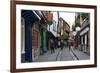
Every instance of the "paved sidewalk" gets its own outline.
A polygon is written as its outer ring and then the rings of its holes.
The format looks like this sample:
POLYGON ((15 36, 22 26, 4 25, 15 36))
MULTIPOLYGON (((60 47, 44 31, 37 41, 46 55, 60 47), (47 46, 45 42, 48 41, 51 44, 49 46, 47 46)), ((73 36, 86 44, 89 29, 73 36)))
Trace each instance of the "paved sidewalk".
POLYGON ((40 57, 34 62, 45 62, 52 61, 56 61, 57 60, 57 56, 60 50, 60 48, 56 49, 55 48, 55 52, 51 54, 51 51, 50 50, 46 53, 42 55, 38 56, 40 57))
POLYGON ((44 62, 57 61, 66 61, 79 60, 86 60, 91 59, 89 58, 91 57, 86 54, 76 49, 71 48, 70 51, 68 47, 65 48, 64 47, 62 51, 60 48, 54 50, 56 51, 53 53, 51 53, 50 49, 46 54, 45 52, 42 56, 41 54, 38 59, 33 62, 44 62), (77 58, 78 58, 78 59, 77 60, 77 58))
POLYGON ((64 47, 62 51, 59 51, 62 53, 58 54, 61 56, 58 56, 58 60, 61 61, 69 61, 73 60, 73 58, 70 52, 68 47, 65 48, 64 47))
POLYGON ((71 49, 74 53, 79 59, 80 60, 89 60, 90 58, 90 56, 84 53, 83 52, 73 48, 71 48, 71 49))
POLYGON ((42 62, 55 61, 69 61, 73 60, 73 58, 71 54, 70 53, 69 48, 63 48, 63 49, 62 51, 59 47, 58 49, 55 49, 55 52, 51 54, 51 51, 49 51, 43 55, 38 56, 40 57, 34 62, 42 62))

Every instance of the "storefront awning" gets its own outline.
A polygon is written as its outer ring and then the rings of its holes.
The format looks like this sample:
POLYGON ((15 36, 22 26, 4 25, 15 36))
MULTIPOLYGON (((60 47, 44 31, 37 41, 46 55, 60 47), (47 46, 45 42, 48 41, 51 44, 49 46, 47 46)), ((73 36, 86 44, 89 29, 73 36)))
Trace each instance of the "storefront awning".
POLYGON ((80 36, 84 34, 89 31, 89 27, 87 27, 82 31, 80 32, 80 36))

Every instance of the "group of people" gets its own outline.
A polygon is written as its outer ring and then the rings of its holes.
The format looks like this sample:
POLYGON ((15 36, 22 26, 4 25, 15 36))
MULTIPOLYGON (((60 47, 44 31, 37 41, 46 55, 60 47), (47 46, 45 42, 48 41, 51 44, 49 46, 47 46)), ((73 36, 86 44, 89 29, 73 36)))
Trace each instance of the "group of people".
POLYGON ((60 47, 61 49, 62 51, 64 47, 65 46, 63 42, 62 41, 58 43, 60 44, 55 43, 51 38, 50 43, 51 54, 52 53, 54 53, 56 48, 60 47))
MULTIPOLYGON (((54 53, 56 48, 60 47, 58 48, 61 48, 62 51, 65 46, 65 44, 64 44, 62 39, 60 42, 58 42, 58 47, 57 47, 54 46, 57 45, 57 43, 55 43, 53 39, 50 40, 50 45, 51 53, 54 53)), ((72 47, 76 48, 77 44, 77 42, 75 41, 71 41, 67 43, 69 44, 67 45, 70 51, 71 47, 72 47)))

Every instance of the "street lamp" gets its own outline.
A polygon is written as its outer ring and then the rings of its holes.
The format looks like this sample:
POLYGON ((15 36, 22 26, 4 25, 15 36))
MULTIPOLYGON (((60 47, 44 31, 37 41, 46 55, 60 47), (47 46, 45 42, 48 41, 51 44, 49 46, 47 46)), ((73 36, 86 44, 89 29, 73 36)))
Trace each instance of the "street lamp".
POLYGON ((76 32, 80 31, 81 28, 79 27, 77 27, 75 28, 76 32))

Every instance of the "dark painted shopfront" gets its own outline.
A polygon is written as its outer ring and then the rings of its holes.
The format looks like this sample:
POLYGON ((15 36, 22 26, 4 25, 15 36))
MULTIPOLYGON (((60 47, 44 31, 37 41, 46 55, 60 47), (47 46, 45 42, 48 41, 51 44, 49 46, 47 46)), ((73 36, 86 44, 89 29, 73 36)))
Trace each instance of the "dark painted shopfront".
POLYGON ((23 59, 22 57, 23 60, 22 61, 28 62, 32 62, 32 30, 33 24, 37 21, 39 21, 38 17, 32 12, 34 11, 28 10, 22 10, 21 13, 21 18, 22 16, 25 20, 25 54, 22 55, 23 59))

